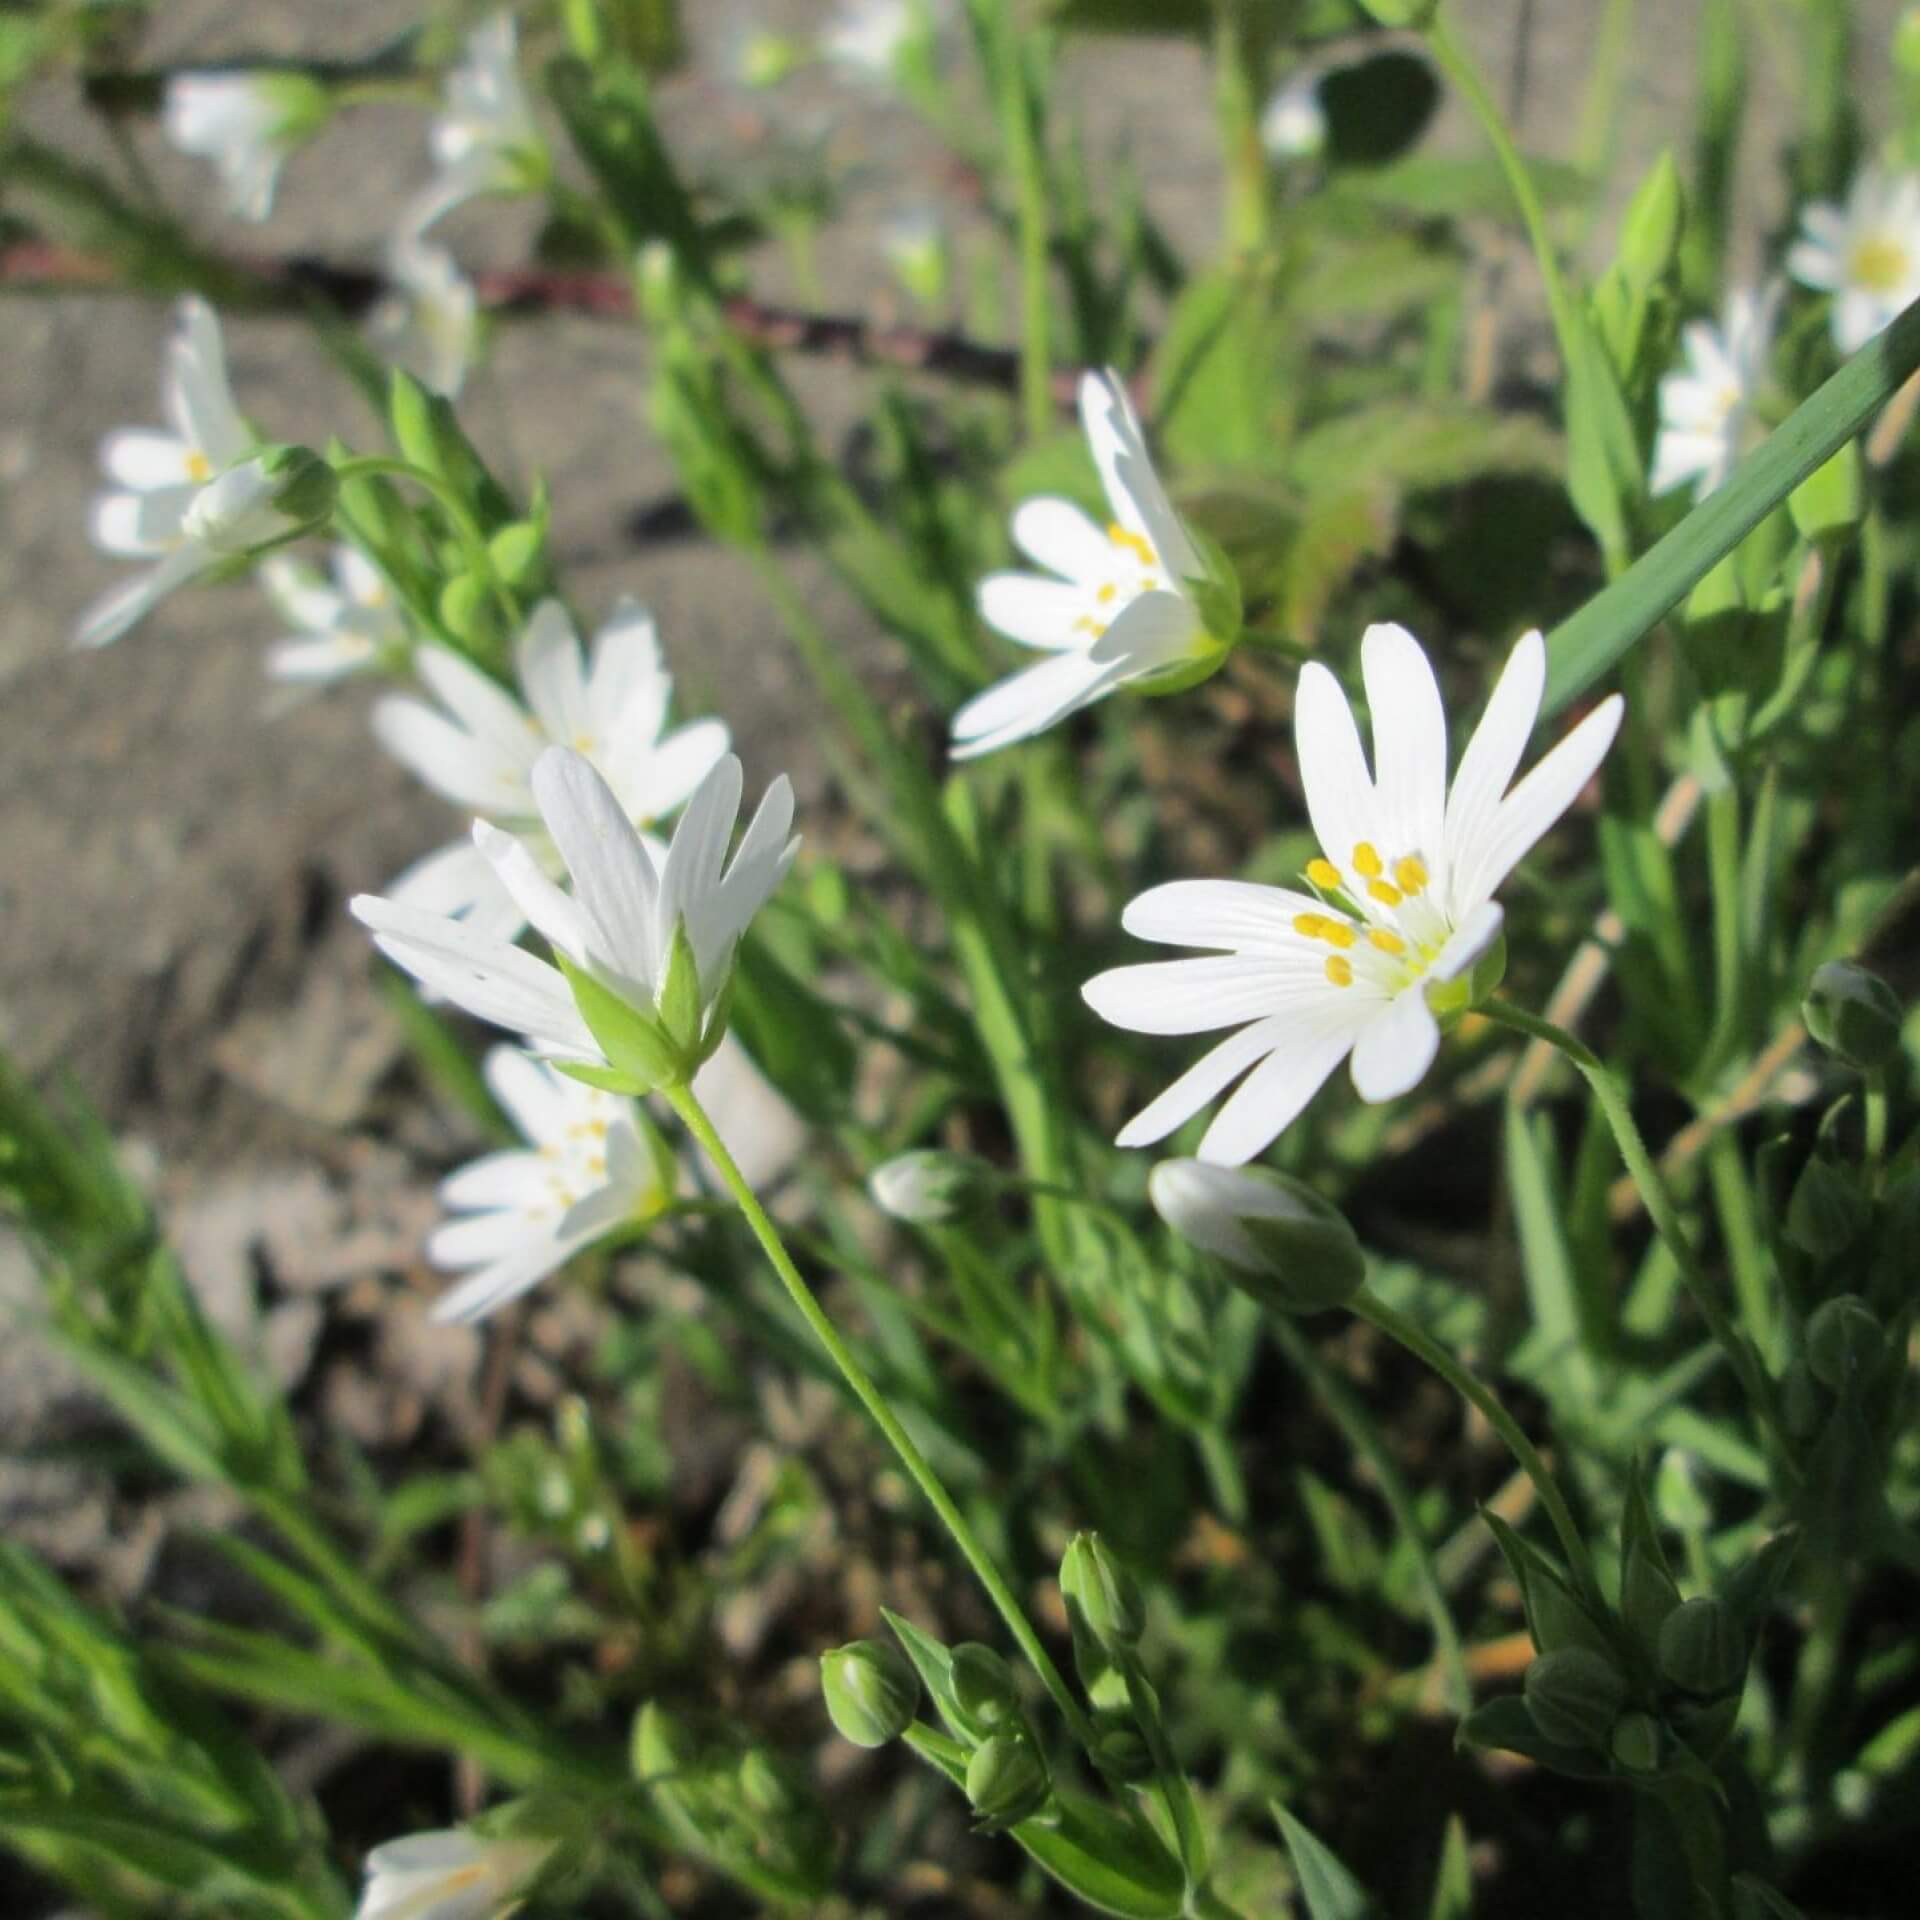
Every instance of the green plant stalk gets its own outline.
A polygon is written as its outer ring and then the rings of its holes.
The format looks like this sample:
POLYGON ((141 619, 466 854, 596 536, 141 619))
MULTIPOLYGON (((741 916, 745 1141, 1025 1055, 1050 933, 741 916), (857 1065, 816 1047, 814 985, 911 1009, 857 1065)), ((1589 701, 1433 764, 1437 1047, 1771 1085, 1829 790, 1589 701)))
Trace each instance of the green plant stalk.
POLYGON ((1914 303, 1808 398, 1711 494, 1626 571, 1548 635, 1549 670, 1541 717, 1554 713, 1600 678, 1796 487, 1862 431, 1920 365, 1920 302, 1914 303))
POLYGON ((518 630, 521 616, 519 606, 497 572, 484 533, 464 502, 435 473, 396 457, 364 454, 339 463, 334 468, 337 481, 375 475, 408 480, 422 488, 442 508, 467 554, 470 564, 489 584, 507 620, 509 635, 518 630))
POLYGON ((1023 427, 1028 440, 1041 441, 1052 428, 1049 196, 1042 130, 1044 123, 1029 90, 1024 36, 1008 0, 1000 0, 993 30, 995 100, 1014 184, 1020 270, 1021 344, 1019 382, 1023 427))
POLYGON ((1574 1036, 1551 1022, 1500 1000, 1489 1000, 1478 1011, 1497 1024, 1555 1047, 1579 1070, 1593 1090, 1649 1216, 1712 1335, 1724 1351, 1754 1410, 1778 1445, 1778 1458, 1788 1458, 1788 1445, 1775 1394, 1758 1363, 1753 1345, 1743 1338, 1707 1278, 1685 1232, 1676 1204, 1633 1119, 1626 1090, 1602 1060, 1574 1036))
POLYGON ((1571 1571, 1587 1593, 1598 1599, 1601 1590, 1587 1545, 1558 1485, 1529 1437, 1488 1386, 1414 1322, 1364 1286, 1350 1303, 1350 1309, 1406 1349, 1473 1405, 1496 1431, 1534 1487, 1560 1541, 1571 1571))
POLYGON ((1229 255, 1259 251, 1268 241, 1272 194, 1267 158, 1259 136, 1260 76, 1246 0, 1215 0, 1215 106, 1222 147, 1225 184, 1224 239, 1229 255))
POLYGON ((948 1531, 1080 1744, 1091 1752, 1094 1736, 1089 1721, 1035 1632, 1012 1589, 884 1397, 849 1348, 790 1257, 780 1235, 689 1086, 683 1085, 660 1090, 737 1202, 759 1244, 794 1305, 948 1531))
POLYGON ((1174 1829, 1179 1856, 1189 1887, 1203 1885, 1208 1875, 1208 1844, 1189 1783, 1173 1751, 1155 1697, 1134 1654, 1121 1653, 1116 1662, 1125 1681, 1131 1712, 1146 1742, 1156 1775, 1155 1785, 1174 1829))

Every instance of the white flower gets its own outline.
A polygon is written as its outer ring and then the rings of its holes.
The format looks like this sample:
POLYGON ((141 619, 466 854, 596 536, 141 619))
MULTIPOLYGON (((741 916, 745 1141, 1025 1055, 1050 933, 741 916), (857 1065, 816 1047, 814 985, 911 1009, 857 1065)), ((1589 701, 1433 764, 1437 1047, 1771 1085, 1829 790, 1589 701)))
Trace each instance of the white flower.
POLYGON ((917 1149, 901 1153, 875 1167, 868 1176, 868 1192, 876 1207, 890 1217, 908 1224, 941 1225, 955 1219, 967 1203, 982 1193, 990 1181, 990 1169, 981 1159, 968 1153, 935 1149, 917 1149))
POLYGON ((1650 485, 1660 495, 1692 479, 1696 500, 1722 485, 1742 451, 1752 401, 1766 374, 1781 286, 1776 280, 1757 293, 1742 289, 1729 296, 1722 330, 1702 320, 1689 323, 1680 336, 1688 367, 1664 376, 1659 387, 1660 428, 1654 450, 1650 485))
POLYGON ((90 512, 90 534, 96 545, 114 556, 154 560, 157 564, 93 602, 76 628, 75 645, 100 646, 119 638, 163 597, 228 557, 275 538, 293 524, 271 505, 280 484, 252 454, 257 443, 231 396, 218 320, 207 303, 193 297, 181 303, 177 333, 169 344, 161 397, 168 429, 118 429, 103 440, 99 457, 113 488, 95 497, 90 512))
POLYGON ((1422 1078, 1440 1037, 1427 989, 1459 980, 1498 936, 1503 915, 1492 897, 1511 870, 1575 799, 1603 759, 1622 718, 1620 697, 1606 699, 1507 793, 1539 711, 1547 668, 1544 643, 1536 631, 1518 643, 1447 790, 1447 729, 1438 686, 1422 648, 1403 628, 1369 627, 1361 651, 1378 777, 1370 775, 1350 707, 1333 674, 1316 662, 1301 670, 1296 699, 1295 741, 1310 819, 1324 854, 1305 869, 1312 893, 1234 881, 1180 881, 1152 889, 1129 904, 1122 924, 1139 938, 1213 950, 1205 957, 1114 969, 1086 983, 1084 997, 1103 1018, 1132 1031, 1175 1035, 1238 1027, 1122 1129, 1119 1145, 1150 1145, 1176 1129, 1243 1074, 1249 1075, 1216 1116, 1199 1146, 1200 1158, 1231 1167, 1258 1155, 1295 1117, 1346 1055, 1357 1092, 1370 1103, 1399 1097, 1422 1078))
POLYGON ((1113 517, 1104 531, 1065 498, 1042 497, 1023 502, 1010 523, 1014 542, 1055 577, 1013 572, 990 575, 978 588, 981 618, 1012 640, 1053 657, 993 686, 963 706, 953 720, 954 757, 970 758, 1042 732, 1117 686, 1189 666, 1218 650, 1189 588, 1206 567, 1153 469, 1138 422, 1116 374, 1086 374, 1079 393, 1082 421, 1113 517))
POLYGON ((832 24, 819 36, 818 45, 822 56, 856 76, 883 81, 893 75, 898 56, 918 32, 926 31, 927 21, 918 0, 845 0, 832 24))
POLYGON ((172 74, 164 90, 163 123, 167 138, 181 151, 211 160, 220 174, 231 214, 256 223, 269 217, 282 163, 325 117, 330 105, 326 90, 299 72, 189 72, 172 74))
POLYGON ((668 1172, 642 1135, 633 1101, 575 1081, 510 1046, 491 1049, 484 1066, 486 1081, 529 1145, 490 1154, 453 1173, 439 1189, 446 1207, 465 1216, 437 1228, 427 1247, 435 1266, 469 1276, 436 1303, 432 1318, 442 1322, 474 1322, 498 1310, 615 1228, 656 1214, 672 1198, 668 1172))
POLYGON ((1788 253, 1788 271, 1803 285, 1833 294, 1830 322, 1834 342, 1842 353, 1852 353, 1867 343, 1920 294, 1920 174, 1889 174, 1870 166, 1856 177, 1845 208, 1823 201, 1802 209, 1802 237, 1788 253))
POLYGON ((379 570, 355 549, 342 545, 334 549, 331 583, 313 568, 284 553, 271 556, 259 569, 259 580, 282 618, 301 637, 279 640, 269 650, 266 669, 273 680, 302 685, 322 685, 363 671, 406 648, 409 628, 379 570))
MULTIPOLYGON (((683 927, 696 973, 699 1018, 706 1024, 729 974, 736 943, 789 866, 799 842, 789 838, 794 800, 784 775, 771 784, 728 865, 723 863, 742 794, 741 763, 729 753, 714 766, 682 813, 664 858, 648 847, 607 782, 580 753, 554 745, 533 768, 532 790, 544 824, 575 884, 571 898, 544 872, 532 848, 511 835, 476 820, 474 838, 523 915, 577 969, 646 1018, 657 1012, 678 930, 683 927)), ((478 1017, 527 1037, 536 1051, 557 1060, 604 1067, 608 1058, 584 1021, 561 971, 470 923, 394 899, 360 895, 351 905, 387 956, 429 988, 478 1017)))
POLYGON ((1320 97, 1318 75, 1301 75, 1289 81, 1270 95, 1259 120, 1259 138, 1269 157, 1279 162, 1314 156, 1324 149, 1328 132, 1328 118, 1320 97))
POLYGON ((513 13, 505 10, 488 17, 466 37, 460 62, 445 75, 442 111, 433 124, 429 145, 440 176, 416 202, 402 224, 416 234, 467 200, 486 194, 524 191, 545 171, 544 149, 518 69, 516 28, 513 13))
MULTIPOLYGON (((531 779, 539 755, 551 744, 563 744, 586 756, 612 785, 632 824, 646 830, 675 812, 727 751, 725 723, 710 718, 666 731, 672 687, 650 612, 624 598, 593 642, 590 665, 563 607, 550 599, 536 608, 516 648, 517 675, 531 711, 485 673, 451 650, 430 644, 418 648, 413 663, 440 706, 400 695, 377 705, 372 722, 382 743, 416 775, 461 808, 526 835, 548 875, 561 872, 558 853, 541 829, 531 779)), ((464 838, 422 860, 394 883, 393 897, 448 914, 478 913, 480 926, 508 940, 526 923, 471 842, 464 838)))
POLYGON ((385 1843, 367 1855, 366 1882, 354 1920, 501 1920, 552 1849, 552 1843, 522 1838, 486 1839, 466 1829, 419 1833, 385 1843))
POLYGON ((389 293, 376 305, 370 322, 373 339, 388 358, 418 378, 428 390, 449 397, 457 396, 477 355, 480 333, 478 297, 473 282, 462 274, 451 252, 423 240, 415 229, 403 228, 388 253, 389 293))

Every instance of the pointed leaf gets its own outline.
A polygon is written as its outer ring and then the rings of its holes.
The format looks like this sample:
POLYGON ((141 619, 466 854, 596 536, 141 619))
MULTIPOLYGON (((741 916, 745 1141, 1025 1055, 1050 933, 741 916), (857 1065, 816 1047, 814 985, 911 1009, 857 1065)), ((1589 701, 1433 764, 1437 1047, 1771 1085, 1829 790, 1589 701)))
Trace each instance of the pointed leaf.
POLYGON ((1365 1920, 1374 1911, 1369 1896, 1345 1865, 1281 1804, 1275 1802, 1269 1807, 1283 1834, 1310 1920, 1365 1920))

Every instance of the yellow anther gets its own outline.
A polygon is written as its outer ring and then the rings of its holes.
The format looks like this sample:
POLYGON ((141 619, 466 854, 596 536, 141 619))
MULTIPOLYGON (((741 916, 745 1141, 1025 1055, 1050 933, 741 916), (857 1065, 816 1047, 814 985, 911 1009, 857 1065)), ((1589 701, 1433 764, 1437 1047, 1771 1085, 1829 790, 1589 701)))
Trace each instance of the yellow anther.
POLYGON ((1304 937, 1310 939, 1319 939, 1328 923, 1323 916, 1313 913, 1303 913, 1296 916, 1292 922, 1295 931, 1304 937))
POLYGON ((1398 888, 1382 880, 1375 879, 1368 882, 1367 891, 1370 897, 1380 904, 1390 907, 1399 906, 1404 897, 1398 888))
POLYGON ((1145 592, 1157 590, 1159 583, 1156 575, 1147 574, 1142 577, 1140 584, 1141 591, 1145 592))
POLYGON ((1342 988, 1351 987, 1354 977, 1353 968, 1350 962, 1340 954, 1335 954, 1328 957, 1325 963, 1325 972, 1328 980, 1332 985, 1342 988))
POLYGON ((185 463, 188 479, 196 484, 204 483, 211 477, 213 469, 211 463, 205 454, 196 449, 188 452, 185 463))
POLYGON ((1871 234, 1863 239, 1854 249, 1849 262, 1850 276, 1858 285, 1873 293, 1893 294, 1903 285, 1909 270, 1908 249, 1897 239, 1884 234, 1871 234))
POLYGON ((590 1172, 597 1176, 604 1176, 607 1169, 607 1162, 605 1156, 596 1154, 588 1158, 587 1165, 590 1172))
POLYGON ((1353 927, 1343 920, 1325 919, 1319 936, 1338 949, 1350 949, 1355 945, 1357 936, 1353 927))
POLYGON ((1342 876, 1332 863, 1324 858, 1317 857, 1309 862, 1305 870, 1306 876, 1313 885, 1327 892, 1338 891, 1343 884, 1342 876))
POLYGON ((1394 880, 1405 895, 1416 896, 1425 890, 1429 881, 1429 875, 1423 861, 1417 855, 1408 855, 1395 862, 1393 870, 1394 880))
POLYGON ((1073 625, 1073 630, 1087 633, 1097 639, 1107 631, 1107 624, 1084 614, 1076 619, 1073 625))
POLYGON ((1385 929, 1376 928, 1370 929, 1368 937, 1371 945, 1381 952, 1396 956, 1404 955, 1407 949, 1405 941, 1397 934, 1385 929))
POLYGON ((1110 543, 1133 554, 1143 567, 1152 567, 1156 562, 1157 557, 1150 541, 1115 522, 1109 525, 1107 532, 1110 543))
POLYGON ((1110 582, 1104 584, 1099 588, 1096 596, 1099 603, 1103 605, 1109 604, 1117 597, 1118 589, 1116 584, 1110 582))
POLYGON ((1370 842, 1360 842, 1354 847, 1350 864, 1364 879, 1375 880, 1384 872, 1384 864, 1379 854, 1370 842))

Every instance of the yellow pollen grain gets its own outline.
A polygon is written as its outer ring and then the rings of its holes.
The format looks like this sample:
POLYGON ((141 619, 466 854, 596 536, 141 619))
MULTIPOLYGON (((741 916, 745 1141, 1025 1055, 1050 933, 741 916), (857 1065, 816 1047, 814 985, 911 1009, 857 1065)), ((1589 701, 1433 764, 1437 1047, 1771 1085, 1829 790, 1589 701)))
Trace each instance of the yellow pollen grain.
POLYGON ((1325 891, 1338 891, 1343 884, 1341 875, 1331 862, 1323 858, 1317 857, 1309 862, 1305 870, 1306 876, 1311 883, 1325 891))
POLYGON ((1326 977, 1332 985, 1342 988, 1351 987, 1354 977, 1352 963, 1339 954, 1328 956, 1325 965, 1326 977))
POLYGON ((1123 527, 1116 521, 1108 526, 1108 538, 1112 544, 1133 554, 1143 567, 1150 567, 1155 564, 1157 556, 1151 544, 1141 535, 1123 527))
POLYGON ((1360 842, 1353 848, 1351 863, 1354 868, 1364 879, 1375 880, 1384 872, 1384 864, 1379 854, 1370 842, 1360 842))
POLYGON ((576 751, 584 755, 592 753, 595 743, 594 736, 588 733, 582 732, 575 735, 573 742, 573 746, 576 751))
POLYGON ((1320 937, 1338 949, 1350 949, 1355 945, 1357 936, 1353 927, 1342 920, 1326 919, 1322 925, 1320 937))
POLYGON ((1089 616, 1083 615, 1076 619, 1073 625, 1073 630, 1087 633, 1097 639, 1107 631, 1107 623, 1101 622, 1089 616))
POLYGON ((1292 924, 1296 932, 1308 939, 1318 939, 1328 923, 1323 916, 1313 913, 1303 913, 1295 916, 1292 924))
POLYGON ((1145 574, 1142 579, 1140 585, 1142 592, 1155 591, 1159 585, 1157 576, 1150 574, 1145 574))
POLYGON ((1370 929, 1368 937, 1371 945, 1381 952, 1396 956, 1403 955, 1406 951, 1406 942, 1398 935, 1386 929, 1376 928, 1370 929))
POLYGON ((1410 855, 1398 860, 1394 865, 1393 871, 1394 879, 1402 892, 1410 896, 1416 896, 1425 890, 1429 882, 1429 875, 1424 863, 1418 856, 1410 855))
POLYGON ((1099 588, 1096 596, 1099 603, 1103 605, 1110 604, 1117 596, 1119 587, 1114 583, 1110 582, 1104 584, 1099 588))
POLYGON ((185 463, 188 479, 196 484, 202 483, 209 479, 212 473, 212 465, 206 455, 196 449, 188 452, 185 463))
POLYGON ((1399 905, 1404 897, 1398 888, 1385 881, 1374 879, 1369 881, 1367 891, 1370 897, 1380 904, 1390 907, 1399 905))

